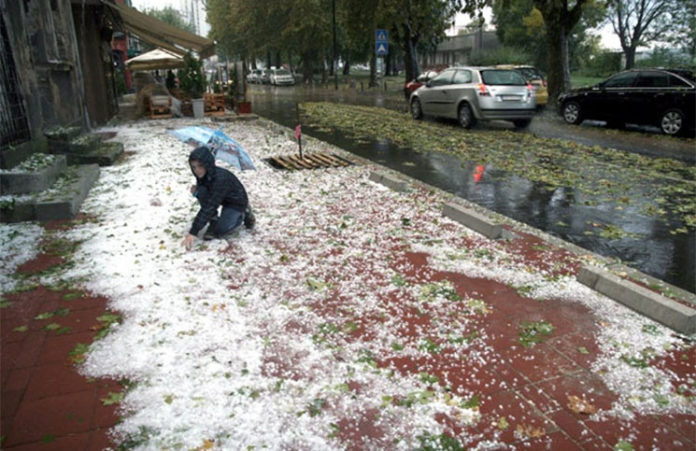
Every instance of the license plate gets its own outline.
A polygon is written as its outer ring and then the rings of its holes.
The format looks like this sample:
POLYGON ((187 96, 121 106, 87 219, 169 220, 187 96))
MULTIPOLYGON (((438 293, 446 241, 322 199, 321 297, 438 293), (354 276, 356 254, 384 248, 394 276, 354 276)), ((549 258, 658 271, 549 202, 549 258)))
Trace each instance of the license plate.
POLYGON ((505 101, 519 101, 521 97, 520 96, 508 95, 505 95, 501 96, 501 99, 505 101))

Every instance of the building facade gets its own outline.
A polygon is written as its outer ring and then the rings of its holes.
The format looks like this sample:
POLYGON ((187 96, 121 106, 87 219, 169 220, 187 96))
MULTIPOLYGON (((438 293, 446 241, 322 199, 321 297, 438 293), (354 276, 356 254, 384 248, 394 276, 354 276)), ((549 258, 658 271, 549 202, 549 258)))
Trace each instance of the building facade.
POLYGON ((111 42, 115 17, 99 0, 0 0, 0 166, 11 165, 14 153, 41 145, 45 131, 54 127, 79 126, 86 131, 111 119, 118 111, 115 89, 111 42))

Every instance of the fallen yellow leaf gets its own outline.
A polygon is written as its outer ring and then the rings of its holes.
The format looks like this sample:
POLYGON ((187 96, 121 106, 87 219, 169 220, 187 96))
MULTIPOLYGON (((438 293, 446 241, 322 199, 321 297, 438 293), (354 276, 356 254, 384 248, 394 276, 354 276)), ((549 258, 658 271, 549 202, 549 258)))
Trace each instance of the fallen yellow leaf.
POLYGON ((204 439, 203 445, 195 449, 194 451, 200 451, 205 450, 212 449, 214 445, 214 440, 212 440, 206 439, 205 441, 204 439))
POLYGON ((572 395, 568 395, 568 408, 575 413, 588 414, 593 414, 597 412, 597 408, 590 403, 576 396, 572 395))
POLYGON ((524 437, 531 438, 536 438, 541 437, 545 435, 544 429, 539 427, 535 428, 529 425, 524 425, 518 424, 516 428, 516 432, 520 435, 524 437))

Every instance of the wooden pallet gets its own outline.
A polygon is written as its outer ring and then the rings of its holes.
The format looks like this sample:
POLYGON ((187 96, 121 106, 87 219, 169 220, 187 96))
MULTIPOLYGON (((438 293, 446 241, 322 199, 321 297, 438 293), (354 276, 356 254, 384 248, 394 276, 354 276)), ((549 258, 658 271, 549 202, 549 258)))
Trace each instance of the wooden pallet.
POLYGON ((332 154, 320 153, 313 153, 309 154, 304 154, 302 159, 298 154, 272 157, 268 159, 271 164, 278 168, 288 170, 313 169, 335 167, 344 167, 354 164, 345 159, 332 154))

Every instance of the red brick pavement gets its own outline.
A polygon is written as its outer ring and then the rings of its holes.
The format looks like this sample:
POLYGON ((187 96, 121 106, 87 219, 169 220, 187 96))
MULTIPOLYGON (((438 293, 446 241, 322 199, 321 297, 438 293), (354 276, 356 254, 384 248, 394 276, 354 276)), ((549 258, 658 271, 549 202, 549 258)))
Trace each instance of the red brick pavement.
MULTIPOLYGON (((103 450, 111 446, 107 431, 117 422, 116 405, 104 405, 103 399, 107 398, 110 392, 121 393, 122 387, 114 381, 88 379, 78 373, 74 352, 77 345, 91 343, 102 326, 98 318, 106 312, 106 299, 64 289, 51 290, 41 285, 28 290, 4 295, 7 306, 0 311, 1 352, 0 371, 1 390, 0 405, 0 435, 2 439, 2 449, 15 451, 26 450, 103 450)), ((20 269, 25 272, 50 269, 50 265, 46 265, 47 256, 41 255, 20 269)), ((53 259, 52 264, 61 264, 60 260, 53 259)))

